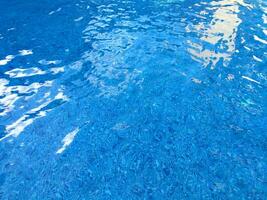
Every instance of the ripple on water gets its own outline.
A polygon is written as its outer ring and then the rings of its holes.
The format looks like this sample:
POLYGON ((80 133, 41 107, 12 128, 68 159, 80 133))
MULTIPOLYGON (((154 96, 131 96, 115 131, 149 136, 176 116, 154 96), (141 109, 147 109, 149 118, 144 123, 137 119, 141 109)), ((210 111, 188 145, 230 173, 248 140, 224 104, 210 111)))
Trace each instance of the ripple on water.
POLYGON ((267 22, 266 3, 261 0, 232 0, 206 1, 182 0, 116 1, 110 0, 70 1, 60 0, 43 2, 35 1, 14 2, 8 1, 0 2, 0 145, 0 196, 4 199, 195 199, 264 199, 266 192, 264 185, 266 162, 266 100, 267 96, 266 89, 267 80, 266 67, 267 22))

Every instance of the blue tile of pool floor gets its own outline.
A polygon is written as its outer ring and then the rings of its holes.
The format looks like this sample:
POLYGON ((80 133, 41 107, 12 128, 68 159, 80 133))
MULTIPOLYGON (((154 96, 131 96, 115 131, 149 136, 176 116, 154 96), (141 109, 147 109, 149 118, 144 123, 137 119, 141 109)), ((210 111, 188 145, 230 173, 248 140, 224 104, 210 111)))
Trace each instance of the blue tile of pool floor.
POLYGON ((52 200, 56 199, 77 200, 176 200, 180 199, 213 200, 267 200, 267 68, 267 2, 263 0, 89 0, 56 0, 36 1, 0 0, 0 187, 0 199, 7 200, 52 200))

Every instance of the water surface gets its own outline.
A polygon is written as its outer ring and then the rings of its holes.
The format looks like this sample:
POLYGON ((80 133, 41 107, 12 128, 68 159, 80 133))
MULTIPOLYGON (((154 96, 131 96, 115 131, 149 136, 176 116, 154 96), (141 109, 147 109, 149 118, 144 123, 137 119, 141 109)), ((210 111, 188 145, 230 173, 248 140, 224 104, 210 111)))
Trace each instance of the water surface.
POLYGON ((267 196, 266 174, 267 163, 267 3, 263 0, 86 0, 56 0, 36 1, 0 0, 0 187, 0 199, 35 199, 78 199, 111 200, 140 199, 235 199, 265 200, 267 196))

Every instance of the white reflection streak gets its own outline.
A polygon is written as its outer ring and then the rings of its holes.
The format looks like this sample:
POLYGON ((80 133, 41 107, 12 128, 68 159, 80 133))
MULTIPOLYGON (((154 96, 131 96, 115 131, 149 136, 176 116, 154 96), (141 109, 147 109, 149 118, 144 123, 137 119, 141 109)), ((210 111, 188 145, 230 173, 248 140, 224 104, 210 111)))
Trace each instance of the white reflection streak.
POLYGON ((38 63, 42 65, 48 65, 52 64, 56 65, 61 63, 61 60, 49 60, 41 59, 43 60, 39 60, 38 63))
POLYGON ((254 55, 253 54, 253 59, 259 62, 263 62, 263 60, 254 55))
POLYGON ((19 78, 32 76, 37 75, 42 75, 46 73, 47 72, 43 71, 40 69, 36 67, 34 67, 25 69, 17 68, 6 72, 4 73, 8 75, 12 78, 19 78))
POLYGON ((264 44, 267 44, 267 41, 258 37, 259 36, 254 35, 254 38, 255 40, 260 42, 264 44))
POLYGON ((57 99, 61 99, 65 101, 66 101, 69 99, 65 96, 64 96, 63 92, 59 92, 55 97, 54 99, 50 100, 49 100, 43 104, 33 109, 32 109, 16 121, 13 124, 6 126, 6 131, 7 129, 8 134, 1 138, 0 137, 0 142, 7 138, 11 136, 16 137, 18 137, 23 130, 28 126, 33 123, 36 119, 46 116, 46 113, 51 110, 47 110, 43 111, 41 110, 46 107, 48 104, 57 99), (33 114, 34 114, 37 116, 30 118, 31 117, 29 116, 33 114))
POLYGON ((64 72, 64 67, 57 67, 56 68, 52 68, 49 70, 53 73, 51 74, 57 74, 63 72, 64 72))
POLYGON ((64 152, 67 147, 72 143, 76 135, 79 131, 79 128, 76 128, 75 130, 69 133, 64 137, 62 141, 63 145, 60 149, 57 150, 56 154, 60 154, 64 152))
POLYGON ((259 84, 261 83, 251 78, 246 76, 242 76, 242 78, 255 83, 259 84))
POLYGON ((62 9, 63 8, 58 8, 57 10, 49 12, 48 15, 52 15, 53 14, 61 11, 62 9))
POLYGON ((34 83, 28 86, 14 86, 6 87, 6 84, 8 84, 8 81, 5 80, 1 81, 1 78, 0 81, 0 95, 5 97, 0 99, 0 105, 2 105, 5 109, 1 114, 0 112, 0 116, 3 116, 12 111, 14 107, 14 103, 19 99, 19 95, 17 94, 12 94, 12 91, 17 91, 17 93, 28 93, 32 92, 37 93, 38 89, 42 87, 51 87, 52 83, 51 81, 46 81, 46 82, 42 84, 38 83, 34 83))
POLYGON ((11 55, 9 55, 4 58, 6 59, 0 60, 0 65, 5 65, 9 62, 13 60, 15 56, 11 55))
POLYGON ((33 54, 32 50, 20 50, 19 52, 21 56, 24 56, 33 54))
POLYGON ((39 117, 27 119, 28 115, 25 115, 23 116, 18 120, 14 123, 8 126, 7 127, 6 129, 9 133, 0 139, 0 142, 7 138, 11 136, 16 137, 29 125, 37 118, 39 117))
POLYGON ((204 31, 200 39, 213 45, 220 45, 219 48, 222 49, 222 52, 217 52, 208 49, 204 49, 201 43, 195 43, 188 41, 190 46, 192 46, 188 50, 192 56, 192 58, 199 62, 203 63, 205 67, 211 63, 211 68, 214 68, 217 62, 222 58, 224 59, 224 65, 227 65, 231 59, 231 55, 235 52, 235 41, 237 29, 242 20, 238 17, 239 9, 239 5, 244 5, 250 8, 250 5, 245 4, 242 0, 224 0, 215 2, 215 1, 211 2, 211 5, 217 7, 217 9, 213 15, 213 19, 206 30, 202 23, 193 27, 199 32, 204 31), (221 44, 221 40, 223 43, 221 44))
POLYGON ((7 64, 11 61, 17 56, 24 56, 33 54, 32 50, 21 50, 20 49, 19 54, 15 55, 9 55, 5 57, 5 59, 0 60, 0 67, 1 65, 5 65, 7 64))

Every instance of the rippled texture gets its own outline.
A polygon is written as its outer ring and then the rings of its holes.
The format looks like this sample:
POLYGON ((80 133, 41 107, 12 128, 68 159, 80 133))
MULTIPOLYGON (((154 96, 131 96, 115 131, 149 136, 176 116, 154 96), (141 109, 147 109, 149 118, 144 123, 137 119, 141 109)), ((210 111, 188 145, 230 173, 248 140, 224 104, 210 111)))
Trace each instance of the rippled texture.
POLYGON ((267 45, 267 2, 262 0, 146 0, 80 0, 34 1, 0 0, 0 183, 0 199, 71 199, 117 200, 136 199, 245 199, 262 200, 267 198, 266 172, 267 168, 267 45))

